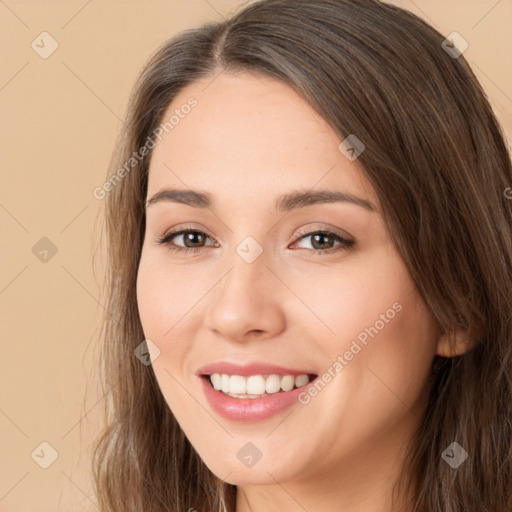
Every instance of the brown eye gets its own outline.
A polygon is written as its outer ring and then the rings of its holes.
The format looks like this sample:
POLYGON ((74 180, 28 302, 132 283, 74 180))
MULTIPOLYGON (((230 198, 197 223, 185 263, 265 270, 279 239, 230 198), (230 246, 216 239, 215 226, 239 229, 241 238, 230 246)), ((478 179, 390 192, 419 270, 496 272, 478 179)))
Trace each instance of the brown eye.
POLYGON ((167 245, 172 249, 178 251, 190 251, 194 252, 202 248, 205 240, 210 237, 201 231, 194 229, 186 229, 169 233, 158 239, 157 238, 157 243, 163 245, 167 245), (172 241, 179 237, 183 237, 182 242, 184 246, 178 245, 172 241))
MULTIPOLYGON (((299 239, 299 241, 311 238, 311 249, 304 248, 300 249, 315 254, 322 254, 335 252, 339 250, 344 250, 354 246, 355 241, 344 238, 337 234, 327 230, 316 230, 302 235, 299 239)), ((168 245, 171 249, 176 251, 195 252, 206 246, 204 241, 210 237, 203 232, 196 229, 185 229, 169 233, 158 239, 157 243, 163 245, 168 245), (176 244, 173 240, 178 239, 182 237, 181 244, 176 244)))
POLYGON ((311 240, 311 244, 312 249, 304 249, 317 254, 318 254, 351 248, 355 245, 355 241, 353 240, 346 239, 335 233, 325 230, 319 230, 304 234, 299 240, 300 241, 310 238, 311 240), (335 242, 339 242, 336 249, 335 242))

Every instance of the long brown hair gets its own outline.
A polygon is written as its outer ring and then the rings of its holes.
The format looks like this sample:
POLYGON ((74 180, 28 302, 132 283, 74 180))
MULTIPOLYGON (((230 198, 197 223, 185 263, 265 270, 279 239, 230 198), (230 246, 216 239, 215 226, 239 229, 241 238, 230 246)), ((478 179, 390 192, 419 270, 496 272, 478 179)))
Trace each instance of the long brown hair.
POLYGON ((105 398, 106 426, 94 445, 93 476, 101 510, 107 512, 218 511, 235 512, 236 488, 212 475, 183 433, 163 397, 152 370, 134 357, 134 351, 144 338, 136 301, 136 277, 145 228, 144 206, 151 152, 126 168, 125 163, 145 145, 173 98, 187 85, 222 72, 253 71, 279 79, 294 89, 330 124, 341 140, 354 133, 366 146, 357 163, 378 194, 391 235, 425 303, 445 333, 464 330, 473 344, 467 352, 455 357, 435 356, 429 388, 429 404, 409 451, 397 492, 413 491, 414 512, 511 512, 512 504, 512 204, 505 191, 512 186, 512 166, 504 135, 484 92, 463 56, 446 52, 445 37, 411 12, 374 0, 264 0, 252 4, 225 21, 185 31, 170 39, 153 55, 139 77, 131 97, 126 122, 111 163, 109 186, 103 188, 105 199, 105 231, 108 253, 105 286, 105 316, 101 332, 102 348, 101 367, 105 398), (456 471, 441 459, 442 452, 457 441, 470 456, 456 471))

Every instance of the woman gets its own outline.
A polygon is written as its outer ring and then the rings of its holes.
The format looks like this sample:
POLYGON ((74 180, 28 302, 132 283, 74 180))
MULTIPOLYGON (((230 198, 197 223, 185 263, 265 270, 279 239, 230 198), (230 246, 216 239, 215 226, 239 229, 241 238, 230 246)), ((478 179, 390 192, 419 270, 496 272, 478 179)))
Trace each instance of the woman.
POLYGON ((512 184, 512 168, 503 133, 478 82, 455 45, 410 12, 373 0, 265 0, 251 5, 228 20, 183 32, 162 46, 143 70, 132 95, 127 121, 104 188, 108 250, 107 311, 103 328, 103 366, 108 423, 95 447, 94 478, 102 511, 303 511, 512 511, 512 204, 506 192, 512 184))

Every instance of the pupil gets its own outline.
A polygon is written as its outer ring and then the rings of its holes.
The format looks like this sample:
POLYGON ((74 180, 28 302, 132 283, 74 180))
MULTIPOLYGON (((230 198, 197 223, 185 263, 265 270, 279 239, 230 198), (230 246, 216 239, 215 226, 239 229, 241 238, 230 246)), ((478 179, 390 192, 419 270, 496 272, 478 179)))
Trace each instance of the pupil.
POLYGON ((201 237, 201 234, 196 232, 188 232, 190 233, 186 233, 186 237, 185 238, 186 242, 189 242, 196 243, 198 242, 194 242, 193 238, 196 237, 201 237))
MULTIPOLYGON (((314 245, 314 248, 317 243, 319 239, 326 238, 330 238, 328 235, 324 234, 315 234, 317 235, 313 235, 313 247, 314 245)), ((330 247, 333 244, 320 244, 320 247, 315 247, 317 248, 325 248, 326 245, 330 247)))

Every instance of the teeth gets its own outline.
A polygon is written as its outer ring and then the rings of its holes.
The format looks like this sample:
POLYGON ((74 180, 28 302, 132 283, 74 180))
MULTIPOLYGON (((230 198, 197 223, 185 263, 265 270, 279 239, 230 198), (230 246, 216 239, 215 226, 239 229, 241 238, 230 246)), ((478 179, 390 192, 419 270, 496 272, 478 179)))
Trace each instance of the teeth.
POLYGON ((222 379, 221 375, 215 373, 211 375, 210 376, 210 380, 215 390, 221 390, 222 386, 222 379))
POLYGON ((246 393, 253 395, 261 395, 265 394, 266 390, 266 382, 263 376, 259 375, 255 375, 247 378, 247 389, 246 393))
POLYGON ((290 375, 280 376, 276 374, 266 375, 254 375, 247 377, 236 375, 231 375, 214 373, 209 376, 214 389, 219 390, 228 395, 239 398, 258 398, 282 391, 288 391, 306 385, 309 381, 309 376, 306 374, 296 376, 290 375))
POLYGON ((295 378, 296 377, 292 376, 287 375, 289 376, 283 376, 281 379, 280 386, 283 391, 289 391, 293 389, 295 385, 295 378))
POLYGON ((230 380, 229 376, 224 374, 221 377, 221 388, 224 393, 225 393, 229 392, 230 380))
POLYGON ((300 387, 308 383, 309 382, 309 378, 308 375, 300 375, 295 378, 295 385, 296 387, 300 387))
POLYGON ((271 394, 279 392, 281 387, 281 385, 280 387, 281 379, 278 375, 274 374, 273 375, 269 375, 266 380, 266 384, 265 389, 267 393, 271 394))
POLYGON ((229 392, 237 394, 246 394, 247 390, 247 381, 244 377, 236 375, 231 375, 229 382, 229 392))

